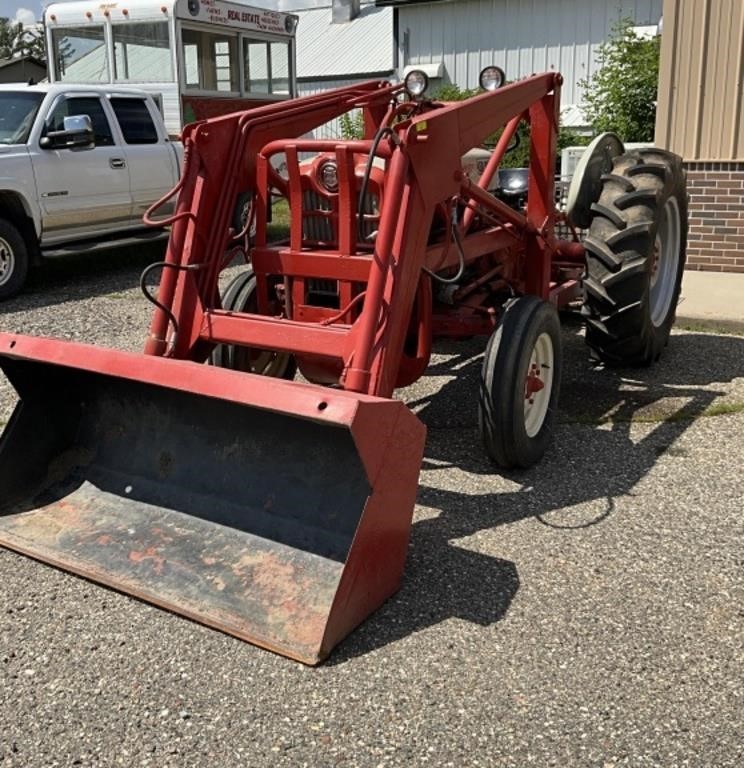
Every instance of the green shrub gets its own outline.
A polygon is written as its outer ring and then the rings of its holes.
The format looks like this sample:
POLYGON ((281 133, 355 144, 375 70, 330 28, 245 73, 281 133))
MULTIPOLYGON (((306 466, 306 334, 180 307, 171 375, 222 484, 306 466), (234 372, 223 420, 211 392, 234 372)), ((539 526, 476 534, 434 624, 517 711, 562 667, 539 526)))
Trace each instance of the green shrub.
POLYGON ((364 121, 364 113, 360 110, 355 110, 357 111, 344 113, 340 118, 341 137, 345 140, 354 140, 363 139, 365 130, 364 121))
POLYGON ((625 18, 619 21, 613 28, 611 38, 600 46, 597 61, 599 69, 592 78, 580 81, 579 85, 584 91, 585 113, 595 133, 614 131, 626 142, 648 142, 654 139, 659 67, 660 37, 648 39, 639 37, 633 30, 633 20, 625 18))

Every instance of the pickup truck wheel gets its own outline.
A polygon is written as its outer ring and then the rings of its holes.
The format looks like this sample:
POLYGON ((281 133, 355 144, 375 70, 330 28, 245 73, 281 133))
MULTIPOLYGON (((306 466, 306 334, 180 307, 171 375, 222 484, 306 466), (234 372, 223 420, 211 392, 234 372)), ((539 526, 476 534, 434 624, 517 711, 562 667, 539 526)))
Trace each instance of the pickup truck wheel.
POLYGON ((8 299, 20 292, 26 281, 29 263, 27 246, 23 236, 15 226, 6 220, 0 218, 0 300, 8 299))

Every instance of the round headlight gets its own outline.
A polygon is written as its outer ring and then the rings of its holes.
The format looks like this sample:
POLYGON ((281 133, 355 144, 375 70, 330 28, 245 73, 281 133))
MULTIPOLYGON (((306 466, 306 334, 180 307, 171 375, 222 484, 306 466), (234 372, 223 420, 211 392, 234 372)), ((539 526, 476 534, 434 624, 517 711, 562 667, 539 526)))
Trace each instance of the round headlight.
POLYGON ((333 193, 337 192, 339 187, 338 170, 336 163, 332 161, 327 161, 321 165, 319 171, 319 178, 320 182, 325 189, 333 193))
POLYGON ((505 74, 503 70, 496 66, 490 66, 483 69, 480 74, 479 81, 482 89, 489 91, 494 91, 502 87, 505 81, 505 74))
POLYGON ((423 71, 417 70, 411 70, 406 76, 404 82, 406 90, 412 97, 417 98, 423 95, 427 89, 428 85, 428 77, 423 71))

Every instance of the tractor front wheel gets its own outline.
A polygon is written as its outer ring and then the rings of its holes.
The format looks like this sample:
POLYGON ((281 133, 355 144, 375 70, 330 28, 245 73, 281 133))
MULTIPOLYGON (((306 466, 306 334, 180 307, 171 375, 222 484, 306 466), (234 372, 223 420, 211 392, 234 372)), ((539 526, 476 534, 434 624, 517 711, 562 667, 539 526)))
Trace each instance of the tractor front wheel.
POLYGON ((600 198, 591 207, 591 225, 584 243, 586 252, 585 302, 583 312, 587 321, 586 340, 595 355, 606 364, 646 366, 656 361, 667 343, 675 317, 685 262, 688 217, 685 180, 680 157, 660 149, 641 149, 616 157, 612 172, 603 176, 600 198))
POLYGON ((485 450, 497 465, 503 468, 527 468, 537 463, 545 453, 551 439, 560 384, 562 356, 559 319, 555 307, 533 295, 513 300, 507 305, 499 325, 490 338, 483 361, 479 407, 479 424, 485 450))
MULTIPOLYGON (((221 344, 212 352, 211 363, 220 367, 272 377, 293 380, 297 368, 294 356, 290 353, 265 350, 230 344, 221 344)), ((257 286, 253 270, 250 268, 236 276, 228 287, 222 299, 223 308, 228 311, 251 313, 258 313, 257 286)))

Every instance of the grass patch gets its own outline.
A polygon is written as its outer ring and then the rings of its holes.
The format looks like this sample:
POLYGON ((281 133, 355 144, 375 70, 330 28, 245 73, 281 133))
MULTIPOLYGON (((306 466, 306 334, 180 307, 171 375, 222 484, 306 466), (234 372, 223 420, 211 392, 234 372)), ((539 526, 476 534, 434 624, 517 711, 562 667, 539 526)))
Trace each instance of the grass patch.
POLYGON ((744 412, 744 403, 722 403, 718 404, 715 404, 705 409, 702 415, 706 417, 710 417, 744 412))
POLYGON ((289 238, 290 232, 290 213, 288 204, 286 200, 282 199, 272 206, 272 221, 268 224, 267 231, 267 242, 273 242, 289 238))
POLYGON ((649 424, 660 423, 670 423, 696 420, 702 418, 708 418, 744 412, 744 402, 714 404, 697 413, 681 410, 664 415, 650 415, 639 414, 623 417, 594 418, 587 416, 580 416, 559 419, 559 423, 598 426, 619 423, 649 424))
POLYGON ((697 323, 689 321, 687 322, 677 323, 673 326, 674 330, 678 330, 713 335, 721 335, 743 337, 744 333, 740 330, 736 328, 718 324, 714 322, 708 323, 697 323))

